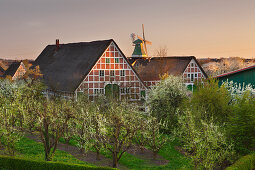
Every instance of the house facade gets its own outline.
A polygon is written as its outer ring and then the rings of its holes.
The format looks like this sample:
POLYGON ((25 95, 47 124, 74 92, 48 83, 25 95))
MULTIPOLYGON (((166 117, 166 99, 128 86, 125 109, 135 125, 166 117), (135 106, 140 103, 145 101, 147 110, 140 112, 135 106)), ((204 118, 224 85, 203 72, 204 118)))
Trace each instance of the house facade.
POLYGON ((112 91, 116 91, 114 95, 118 98, 122 99, 127 98, 131 100, 140 100, 145 95, 145 91, 146 87, 145 86, 135 71, 129 63, 124 55, 120 50, 114 41, 112 41, 109 46, 98 60, 89 73, 81 83, 76 91, 79 93, 84 92, 92 98, 99 94, 106 95, 111 95, 112 91))
POLYGON ((64 44, 48 45, 42 52, 34 62, 34 66, 39 66, 45 82, 51 91, 63 93, 65 95, 78 95, 85 92, 92 101, 96 96, 101 95, 113 96, 120 99, 127 98, 132 101, 141 100, 145 94, 146 87, 139 76, 115 42, 113 39, 109 40, 87 42, 64 44))

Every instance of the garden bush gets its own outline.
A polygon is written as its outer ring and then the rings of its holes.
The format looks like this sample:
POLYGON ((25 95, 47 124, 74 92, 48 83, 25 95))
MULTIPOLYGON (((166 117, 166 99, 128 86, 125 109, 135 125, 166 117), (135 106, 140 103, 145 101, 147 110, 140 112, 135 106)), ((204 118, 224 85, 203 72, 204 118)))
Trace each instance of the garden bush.
POLYGON ((231 100, 230 94, 229 93, 227 89, 223 86, 219 87, 218 85, 218 81, 215 79, 211 78, 211 79, 206 80, 197 84, 197 89, 194 93, 190 100, 187 104, 187 106, 192 112, 195 116, 197 120, 201 119, 207 122, 211 120, 212 117, 214 121, 214 123, 218 123, 221 124, 226 122, 228 118, 228 116, 231 112, 231 107, 229 104, 231 100))
POLYGON ((87 165, 71 164, 56 162, 38 161, 25 159, 12 157, 4 156, 0 156, 0 167, 2 168, 11 169, 22 170, 26 169, 35 170, 44 170, 48 169, 48 170, 52 169, 71 170, 84 170, 88 169, 109 170, 113 168, 102 167, 90 166, 87 165))
POLYGON ((170 75, 168 77, 162 80, 161 81, 158 85, 152 88, 149 92, 148 97, 146 102, 147 104, 149 113, 153 116, 157 118, 158 122, 162 122, 162 124, 167 125, 164 127, 167 127, 167 132, 171 132, 172 129, 176 126, 177 122, 177 116, 178 116, 177 112, 179 112, 181 108, 182 104, 182 103, 187 96, 187 89, 185 86, 181 77, 177 77, 170 75))
POLYGON ((233 112, 229 116, 228 124, 227 125, 229 138, 233 140, 235 145, 235 149, 241 154, 248 154, 251 150, 255 148, 255 102, 254 98, 248 90, 241 95, 236 96, 236 98, 233 105, 233 112))
POLYGON ((188 156, 192 158, 196 168, 209 169, 219 168, 223 166, 224 163, 230 163, 234 154, 233 145, 228 141, 225 130, 224 126, 215 124, 213 120, 206 122, 202 120, 197 121, 191 111, 186 110, 182 116, 179 116, 179 127, 176 133, 178 137, 181 141, 185 150, 188 152, 188 156))

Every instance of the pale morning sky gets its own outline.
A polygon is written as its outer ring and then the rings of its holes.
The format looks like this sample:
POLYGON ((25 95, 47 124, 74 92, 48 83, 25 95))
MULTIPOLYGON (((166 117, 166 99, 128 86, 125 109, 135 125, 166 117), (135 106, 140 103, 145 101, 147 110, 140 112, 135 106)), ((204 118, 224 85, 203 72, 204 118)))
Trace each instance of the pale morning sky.
POLYGON ((0 0, 0 58, 22 59, 26 58, 35 59, 48 44, 54 44, 56 38, 60 39, 60 43, 81 42, 108 39, 114 39, 127 57, 132 54, 133 47, 131 44, 130 34, 134 33, 142 35, 141 23, 145 24, 145 34, 147 39, 152 41, 152 45, 148 46, 150 55, 153 55, 157 49, 161 46, 167 47, 169 56, 189 55, 193 55, 197 57, 226 57, 231 56, 250 57, 255 57, 255 0, 0 0))

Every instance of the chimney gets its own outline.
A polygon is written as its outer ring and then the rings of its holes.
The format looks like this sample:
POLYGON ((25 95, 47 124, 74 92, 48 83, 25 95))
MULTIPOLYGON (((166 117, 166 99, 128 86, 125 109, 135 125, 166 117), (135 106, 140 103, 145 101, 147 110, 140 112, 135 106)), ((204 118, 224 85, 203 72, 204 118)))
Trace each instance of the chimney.
POLYGON ((60 50, 59 49, 59 39, 56 39, 56 51, 60 50))

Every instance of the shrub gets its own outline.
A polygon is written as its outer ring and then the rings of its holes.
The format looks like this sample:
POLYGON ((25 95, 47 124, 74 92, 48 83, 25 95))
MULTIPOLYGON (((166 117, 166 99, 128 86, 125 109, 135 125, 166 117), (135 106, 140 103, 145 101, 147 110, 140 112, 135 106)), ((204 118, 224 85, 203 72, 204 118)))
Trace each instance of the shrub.
POLYGON ((132 143, 134 140, 136 135, 139 131, 141 128, 141 124, 142 116, 138 109, 135 105, 124 102, 110 101, 112 102, 108 103, 105 109, 105 113, 103 115, 105 119, 105 121, 104 128, 100 129, 102 130, 103 137, 102 141, 104 145, 104 147, 110 151, 112 155, 113 163, 113 167, 117 167, 117 165, 119 161, 125 152, 131 147, 132 143))
POLYGON ((241 95, 237 95, 233 105, 233 112, 229 117, 228 126, 228 131, 229 137, 233 140, 235 145, 235 149, 240 153, 243 154, 247 154, 251 150, 255 148, 255 113, 254 115, 255 109, 255 102, 254 98, 250 93, 248 90, 241 95))
POLYGON ((201 168, 212 169, 217 167, 221 167, 225 161, 231 161, 232 155, 234 154, 232 145, 227 139, 225 130, 223 125, 220 126, 215 124, 213 120, 206 122, 202 120, 196 121, 192 112, 186 111, 183 115, 179 117, 179 128, 177 131, 178 136, 181 140, 185 149, 189 152, 190 156, 195 164, 196 168, 201 168))
POLYGON ((248 155, 242 157, 232 165, 229 167, 225 169, 227 170, 252 170, 254 168, 255 164, 255 153, 248 155))
POLYGON ((156 118, 150 118, 148 117, 149 120, 148 121, 146 124, 148 127, 147 131, 148 131, 147 141, 148 145, 148 146, 153 152, 153 158, 155 161, 157 154, 162 147, 166 144, 167 140, 166 136, 163 135, 160 131, 160 123, 157 122, 156 118))
POLYGON ((167 124, 167 128, 169 133, 176 126, 177 120, 177 116, 176 112, 179 110, 181 105, 183 101, 187 96, 187 90, 185 86, 181 77, 177 77, 170 75, 168 77, 164 79, 156 86, 150 90, 148 95, 147 102, 146 102, 148 107, 149 113, 153 116, 157 118, 158 122, 162 121, 163 124, 167 124))
POLYGON ((22 109, 21 111, 22 106, 20 103, 22 99, 22 89, 25 85, 21 82, 17 82, 13 83, 7 80, 2 80, 4 81, 0 81, 0 99, 1 97, 0 104, 0 134, 1 142, 5 147, 8 155, 13 155, 15 154, 14 149, 15 143, 19 141, 22 136, 20 132, 20 127, 22 127, 23 118, 22 109))
POLYGON ((231 98, 228 91, 227 90, 224 86, 219 87, 218 85, 218 81, 215 79, 208 79, 208 80, 202 83, 197 84, 197 89, 194 93, 187 105, 191 108, 192 112, 195 116, 197 120, 201 119, 208 122, 209 121, 213 118, 215 124, 216 123, 223 123, 227 121, 228 116, 231 111, 231 107, 229 105, 231 98))
POLYGON ((2 168, 11 169, 22 170, 26 169, 35 170, 55 169, 68 170, 82 170, 91 169, 106 170, 111 169, 113 168, 101 167, 96 167, 87 165, 71 164, 57 162, 53 162, 39 161, 25 159, 19 158, 10 157, 4 156, 0 156, 0 167, 2 168))

